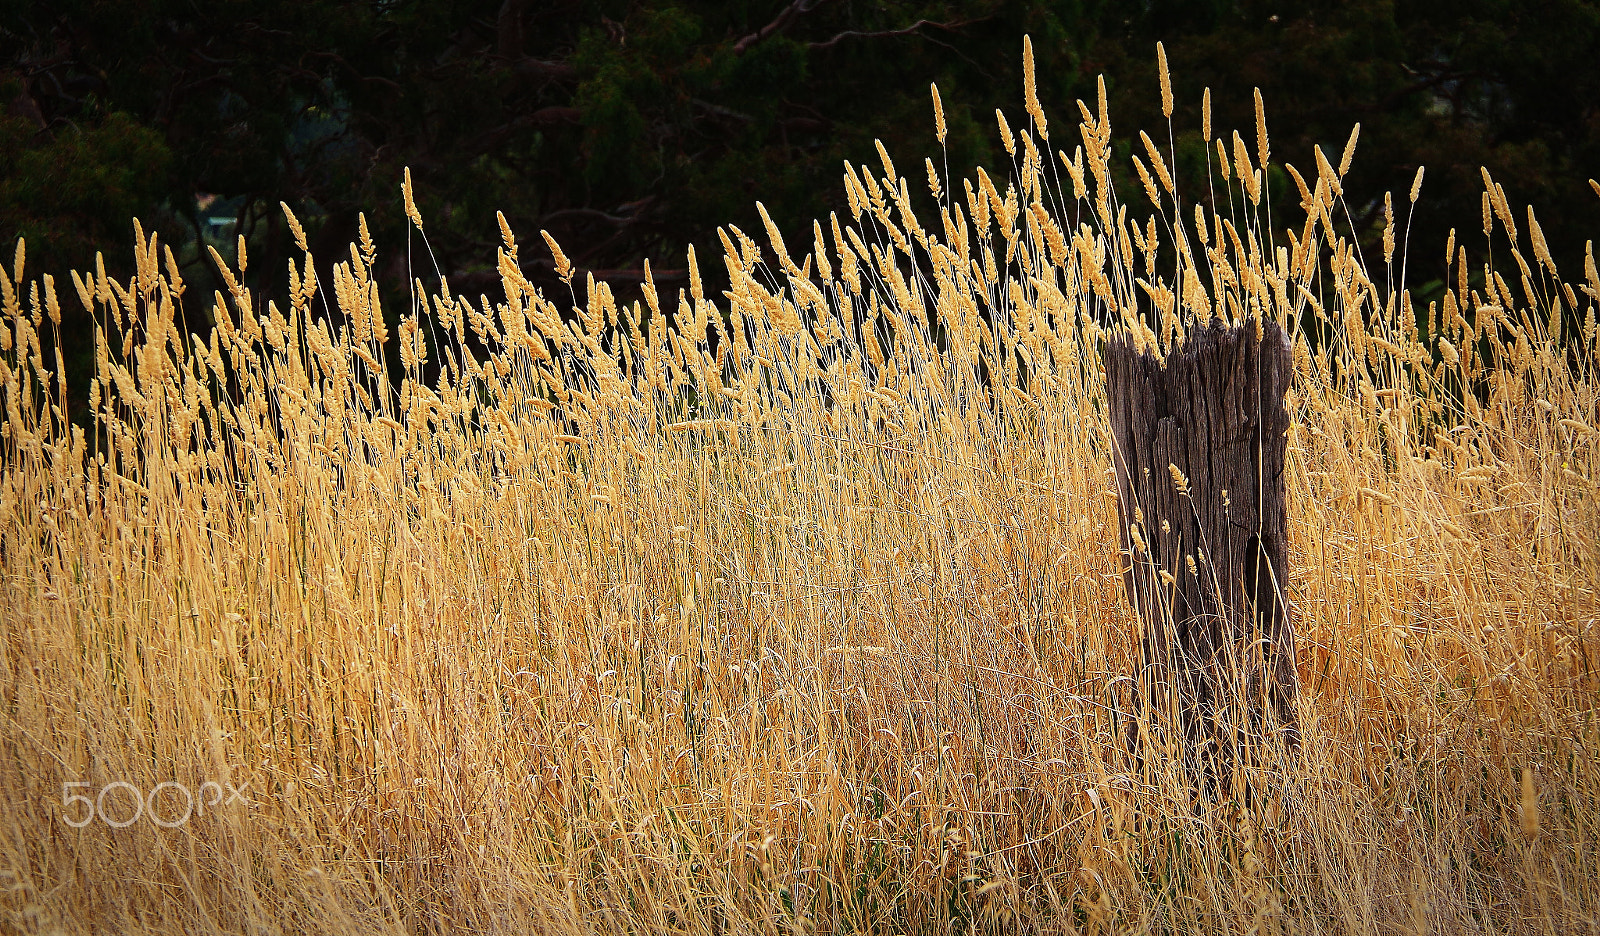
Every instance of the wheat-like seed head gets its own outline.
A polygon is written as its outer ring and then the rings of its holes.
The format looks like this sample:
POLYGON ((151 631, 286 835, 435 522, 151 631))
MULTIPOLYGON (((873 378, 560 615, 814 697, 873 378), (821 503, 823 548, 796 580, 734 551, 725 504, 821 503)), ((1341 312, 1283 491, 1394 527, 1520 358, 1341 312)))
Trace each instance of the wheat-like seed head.
POLYGON ((1167 467, 1172 481, 1181 496, 1189 496, 1189 482, 1186 476, 1175 464, 1169 463, 1167 467))
MULTIPOLYGON (((54 277, 50 274, 45 274, 42 278, 44 288, 45 306, 49 320, 57 327, 61 322, 61 310, 54 286, 54 277)), ((61 374, 65 372, 64 366, 58 366, 57 373, 61 374)), ((61 353, 59 343, 56 348, 56 353, 59 359, 61 353)))
POLYGON ((1530 203, 1527 207, 1527 217, 1530 237, 1536 259, 1548 269, 1551 276, 1559 278, 1556 265, 1540 226, 1535 215, 1533 207, 1530 203))
POLYGON ((1313 151, 1317 162, 1319 174, 1319 182, 1333 198, 1342 197, 1342 188, 1340 182, 1340 174, 1336 173, 1319 146, 1314 146, 1313 151))
POLYGON ((875 139, 874 143, 885 171, 884 182, 892 188, 898 177, 894 165, 881 140, 875 139))
POLYGON ((293 239, 297 247, 303 252, 309 249, 306 235, 302 226, 288 205, 280 200, 280 208, 284 214, 293 239))
POLYGON ((1037 96, 1034 58, 1031 37, 1024 35, 1023 60, 1024 98, 1026 111, 1034 121, 1034 129, 1042 139, 1048 141, 1048 126, 1045 114, 1037 96))
POLYGON ((566 256, 555 239, 545 230, 541 230, 540 233, 552 254, 557 274, 564 282, 570 286, 574 272, 571 262, 566 256))
POLYGON ((1170 194, 1175 192, 1174 181, 1167 168, 1159 150, 1146 132, 1141 131, 1139 135, 1163 188, 1170 194))
POLYGON ((1302 210, 1309 214, 1314 210, 1315 200, 1313 195, 1300 172, 1291 164, 1286 164, 1285 168, 1296 185, 1300 195, 1302 210))
POLYGON ((1153 205, 1159 207, 1161 203, 1161 197, 1154 181, 1143 163, 1138 156, 1134 155, 1131 160, 1144 187, 1147 196, 1153 205))
POLYGON ((1260 197, 1260 179, 1255 168, 1251 165, 1248 151, 1244 142, 1239 133, 1235 131, 1233 135, 1233 146, 1234 168, 1246 190, 1248 196, 1254 204, 1259 203, 1260 197))
MULTIPOLYGON (((798 273, 798 268, 793 262, 788 253, 780 230, 770 216, 762 203, 757 200, 756 207, 764 225, 775 254, 782 269, 793 274, 798 273)), ((880 153, 883 153, 885 163, 892 173, 892 166, 879 143, 880 153)))
POLYGON ((1358 121, 1353 127, 1342 155, 1337 174, 1341 180, 1348 173, 1356 148, 1360 130, 1360 124, 1358 121))
MULTIPOLYGON (((1486 203, 1492 210, 1494 215, 1501 223, 1513 245, 1518 241, 1518 230, 1502 186, 1494 181, 1487 167, 1479 167, 1485 186, 1486 203)), ((1492 225, 1486 221, 1485 226, 1486 237, 1490 232, 1492 225)), ((1488 216, 1486 210, 1485 214, 1486 220, 1488 216)))
POLYGON ((1395 245, 1395 222, 1391 192, 1385 192, 1384 199, 1384 220, 1385 224, 1382 238, 1383 258, 1386 265, 1392 262, 1395 245))
POLYGON ((1016 152, 1016 142, 1002 111, 997 108, 995 112, 1001 140, 1004 148, 1008 155, 1014 157, 1016 152))
POLYGON ((1156 47, 1157 51, 1158 71, 1163 116, 1170 120, 1174 107, 1174 101, 1166 53, 1163 44, 1158 41, 1156 47))
POLYGON ((420 233, 423 229, 423 222, 419 211, 414 201, 411 175, 409 167, 405 167, 403 171, 402 192, 405 211, 408 218, 416 227, 420 233))
POLYGON ((514 234, 503 212, 496 210, 496 217, 505 250, 514 261, 517 257, 518 247, 514 234))
POLYGON ((1254 91, 1257 144, 1257 158, 1259 167, 1264 171, 1269 163, 1270 151, 1270 146, 1265 119, 1264 102, 1259 86, 1254 91))

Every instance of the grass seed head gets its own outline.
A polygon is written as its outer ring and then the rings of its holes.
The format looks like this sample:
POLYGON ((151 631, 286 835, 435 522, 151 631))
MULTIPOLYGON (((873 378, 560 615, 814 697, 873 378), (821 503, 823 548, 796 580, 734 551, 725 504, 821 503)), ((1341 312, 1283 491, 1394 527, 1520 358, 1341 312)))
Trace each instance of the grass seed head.
POLYGON ((1163 116, 1170 120, 1174 107, 1174 100, 1166 53, 1162 43, 1158 41, 1157 46, 1158 72, 1163 116))

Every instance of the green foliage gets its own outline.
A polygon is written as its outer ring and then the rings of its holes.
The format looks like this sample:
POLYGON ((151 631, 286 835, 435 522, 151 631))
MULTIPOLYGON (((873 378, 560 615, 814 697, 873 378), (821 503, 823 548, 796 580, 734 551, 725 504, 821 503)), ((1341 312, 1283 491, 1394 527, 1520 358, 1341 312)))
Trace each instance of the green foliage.
MULTIPOLYGON (((26 237, 36 261, 52 267, 65 261, 92 262, 95 250, 126 239, 128 220, 160 195, 160 178, 171 161, 171 153, 161 135, 124 112, 112 112, 96 120, 50 133, 23 116, 0 114, 0 216, 5 219, 9 238, 26 237)), ((14 99, 19 91, 15 81, 0 86, 0 95, 14 99)))

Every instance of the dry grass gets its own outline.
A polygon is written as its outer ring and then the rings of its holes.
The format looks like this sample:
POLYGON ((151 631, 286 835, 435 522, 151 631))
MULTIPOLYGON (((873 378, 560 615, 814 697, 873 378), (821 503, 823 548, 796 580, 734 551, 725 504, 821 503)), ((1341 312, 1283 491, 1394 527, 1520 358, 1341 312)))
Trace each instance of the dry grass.
MULTIPOLYGON (((1213 167, 1222 216, 1175 209, 1159 144, 1136 149, 1159 216, 1136 228, 1109 187, 1105 106, 1083 108, 1082 152, 1056 160, 1032 94, 1008 175, 939 183, 942 218, 914 218, 890 166, 849 171, 857 224, 800 247, 727 232, 732 292, 617 308, 602 284, 586 310, 528 288, 508 229, 499 306, 422 292, 390 336, 374 306, 371 242, 355 247, 333 283, 307 283, 305 257, 283 309, 241 289, 218 299, 210 334, 187 333, 203 311, 141 234, 134 279, 25 280, 22 251, 4 278, 0 508, 4 821, 0 823, 0 920, 17 932, 1109 932, 1595 932, 1600 914, 1600 697, 1596 283, 1562 286, 1534 225, 1494 190, 1495 232, 1522 268, 1493 271, 1461 253, 1444 301, 1414 317, 1397 265, 1354 248, 1337 168, 1320 154, 1292 236, 1256 209, 1267 135, 1218 148, 1213 167), (1106 327, 1132 328, 1149 347, 1168 347, 1195 313, 1238 320, 1251 311, 1276 318, 1297 338, 1289 487, 1305 748, 1251 810, 1193 800, 1169 770, 1135 772, 1117 741, 1138 628, 1122 594, 1098 355, 1106 327), (210 782, 247 785, 247 802, 200 808, 186 825, 68 826, 62 786, 210 782), (38 336, 73 290, 102 323, 93 435, 71 428, 38 336), (398 354, 408 377, 392 384, 383 363, 398 354), (323 298, 343 311, 335 334, 321 312, 323 298), (423 386, 421 355, 444 369, 423 386)), ((125 788, 105 800, 117 819, 132 811, 125 788)))

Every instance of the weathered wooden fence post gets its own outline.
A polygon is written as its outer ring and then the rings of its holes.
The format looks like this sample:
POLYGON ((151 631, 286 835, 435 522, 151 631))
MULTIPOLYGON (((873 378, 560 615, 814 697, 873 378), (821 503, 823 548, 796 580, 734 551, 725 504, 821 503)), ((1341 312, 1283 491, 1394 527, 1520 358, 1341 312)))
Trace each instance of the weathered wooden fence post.
POLYGON ((1292 378, 1291 348, 1278 324, 1251 320, 1232 328, 1217 320, 1194 328, 1165 361, 1139 350, 1126 335, 1111 338, 1103 352, 1128 597, 1144 621, 1137 701, 1129 722, 1130 741, 1143 758, 1158 738, 1179 744, 1192 773, 1226 797, 1233 789, 1234 766, 1256 761, 1251 753, 1277 731, 1290 746, 1297 744, 1295 642, 1285 605, 1287 578, 1284 473, 1289 419, 1284 400, 1292 378))

